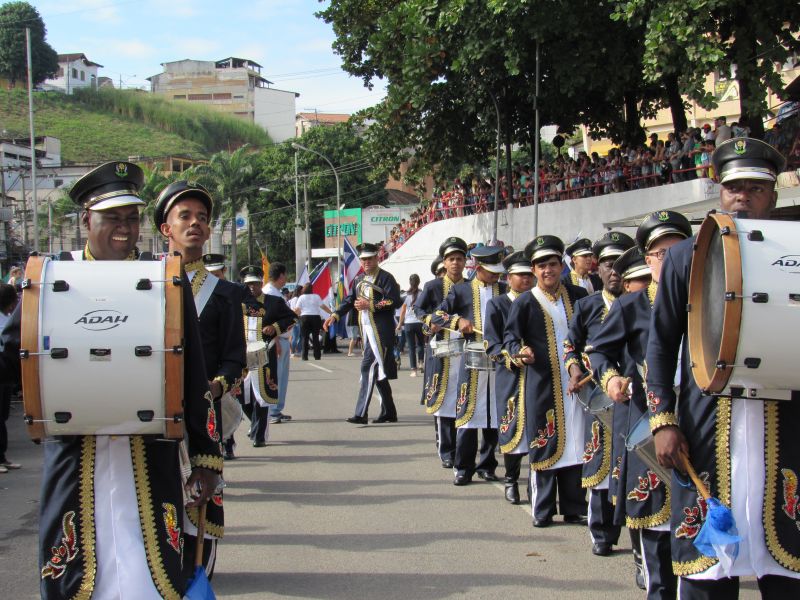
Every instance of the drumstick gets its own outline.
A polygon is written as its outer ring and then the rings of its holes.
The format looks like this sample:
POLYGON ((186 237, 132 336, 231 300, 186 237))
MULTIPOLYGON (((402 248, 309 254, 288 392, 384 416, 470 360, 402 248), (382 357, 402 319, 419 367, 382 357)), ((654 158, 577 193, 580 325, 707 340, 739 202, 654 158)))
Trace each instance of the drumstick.
MULTIPOLYGON (((450 328, 442 327, 442 329, 456 333, 461 333, 459 330, 450 328)), ((483 331, 477 328, 473 327, 473 333, 476 333, 480 335, 483 335, 483 331)))
POLYGON ((586 377, 580 380, 577 384, 578 387, 581 387, 591 381, 593 377, 593 373, 589 373, 586 377))
POLYGON ((698 492, 706 500, 710 499, 711 495, 704 482, 699 477, 685 452, 680 452, 684 463, 684 468, 694 484, 698 492))
POLYGON ((206 521, 206 513, 207 503, 203 503, 198 510, 198 516, 196 550, 195 552, 194 563, 195 568, 203 565, 203 550, 206 521))

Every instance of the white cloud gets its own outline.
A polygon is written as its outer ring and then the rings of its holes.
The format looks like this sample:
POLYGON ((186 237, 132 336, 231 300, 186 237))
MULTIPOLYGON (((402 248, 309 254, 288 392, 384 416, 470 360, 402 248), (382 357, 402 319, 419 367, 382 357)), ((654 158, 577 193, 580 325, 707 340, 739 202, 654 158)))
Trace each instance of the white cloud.
POLYGON ((161 53, 161 49, 137 39, 109 39, 102 43, 102 47, 107 49, 108 54, 115 55, 125 58, 140 59, 157 58, 161 53))
POLYGON ((200 60, 216 60, 221 51, 221 46, 218 41, 205 38, 181 38, 172 40, 173 56, 183 56, 189 58, 200 60))

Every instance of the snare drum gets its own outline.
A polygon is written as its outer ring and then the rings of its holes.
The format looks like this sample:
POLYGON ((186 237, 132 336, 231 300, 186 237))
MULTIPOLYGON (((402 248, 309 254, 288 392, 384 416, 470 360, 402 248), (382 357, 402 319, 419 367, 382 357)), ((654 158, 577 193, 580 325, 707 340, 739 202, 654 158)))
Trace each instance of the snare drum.
POLYGON ((220 400, 221 410, 221 426, 222 440, 227 440, 234 434, 241 422, 243 417, 243 412, 241 404, 230 393, 226 392, 222 396, 220 400))
POLYGON ((267 344, 262 341, 252 341, 247 343, 246 354, 248 371, 255 371, 268 363, 268 353, 267 344))
POLYGON ((465 341, 463 338, 447 339, 438 340, 434 339, 430 341, 430 345, 433 356, 437 358, 442 358, 462 355, 464 352, 465 341))
POLYGON ((26 266, 27 279, 23 282, 20 356, 21 360, 25 418, 30 436, 36 440, 49 436, 72 435, 157 435, 173 439, 183 439, 183 307, 180 257, 168 256, 162 261, 53 261, 47 257, 31 257, 26 266))
POLYGON ((698 386, 706 393, 765 399, 789 399, 791 390, 800 388, 800 371, 793 365, 793 348, 789 347, 791 336, 786 334, 800 328, 800 258, 796 243, 800 235, 800 224, 794 222, 738 219, 726 214, 711 213, 704 221, 698 233, 692 263, 689 291, 688 339, 693 375, 698 386))
POLYGON ((650 430, 649 420, 649 416, 646 412, 636 423, 628 435, 625 439, 626 450, 635 452, 638 456, 664 483, 671 484, 671 469, 667 469, 659 464, 656 456, 654 440, 650 430))
POLYGON ((596 418, 610 431, 613 429, 613 409, 614 403, 603 391, 599 386, 590 387, 588 384, 583 386, 576 396, 575 396, 584 410, 596 418))
POLYGON ((470 369, 478 371, 489 371, 493 370, 493 366, 485 350, 483 342, 477 342, 473 341, 465 344, 464 349, 464 364, 466 369, 470 369))

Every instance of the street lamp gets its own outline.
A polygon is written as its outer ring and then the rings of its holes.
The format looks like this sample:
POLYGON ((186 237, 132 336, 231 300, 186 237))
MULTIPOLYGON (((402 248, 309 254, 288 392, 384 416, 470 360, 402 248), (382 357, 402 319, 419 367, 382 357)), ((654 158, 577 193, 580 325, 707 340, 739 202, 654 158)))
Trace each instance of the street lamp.
POLYGON ((330 160, 322 154, 316 151, 296 143, 292 143, 291 145, 293 149, 306 151, 318 156, 328 163, 332 170, 336 181, 336 195, 337 217, 337 273, 341 276, 341 214, 340 193, 340 185, 338 173, 330 160))

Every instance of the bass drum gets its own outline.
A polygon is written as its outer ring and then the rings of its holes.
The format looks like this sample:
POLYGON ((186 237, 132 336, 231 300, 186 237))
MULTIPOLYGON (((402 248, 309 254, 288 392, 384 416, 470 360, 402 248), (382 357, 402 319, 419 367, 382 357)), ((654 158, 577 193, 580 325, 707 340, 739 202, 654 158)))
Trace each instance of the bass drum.
POLYGON ((698 386, 706 393, 758 399, 790 399, 790 390, 800 389, 800 371, 794 364, 791 332, 800 330, 800 258, 797 242, 800 237, 800 224, 794 222, 740 219, 725 214, 711 213, 704 221, 697 235, 690 276, 688 326, 688 339, 693 375, 698 386))

